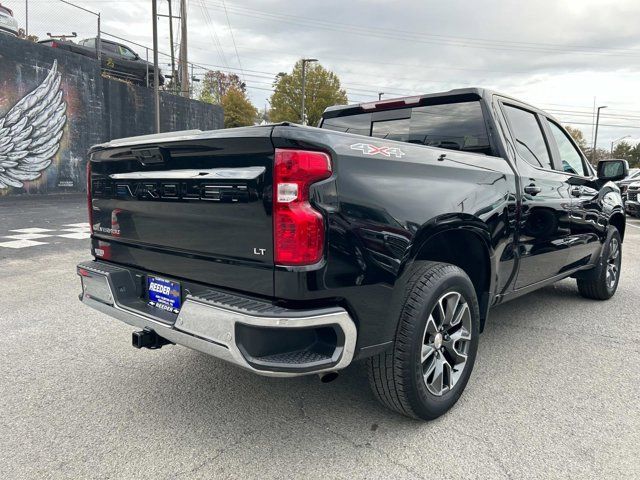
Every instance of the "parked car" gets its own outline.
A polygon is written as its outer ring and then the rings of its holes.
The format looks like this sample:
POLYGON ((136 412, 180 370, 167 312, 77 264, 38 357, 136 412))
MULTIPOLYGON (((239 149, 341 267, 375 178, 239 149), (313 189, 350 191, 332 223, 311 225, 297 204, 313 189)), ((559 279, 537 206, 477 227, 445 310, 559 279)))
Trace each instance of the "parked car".
POLYGON ((600 161, 596 173, 561 124, 546 112, 496 92, 471 88, 428 95, 328 108, 318 128, 285 123, 224 130, 177 132, 116 140, 92 147, 88 164, 88 200, 93 259, 78 265, 83 303, 135 327, 133 346, 150 348, 179 343, 262 375, 288 377, 318 373, 325 382, 356 360, 366 360, 373 394, 390 409, 415 418, 432 419, 446 412, 461 396, 474 365, 480 335, 492 307, 570 276, 576 279, 580 295, 601 301, 613 297, 619 282, 625 215, 619 189, 613 182, 625 178, 629 167, 624 160, 600 161))
POLYGON ((625 178, 615 183, 619 186, 623 200, 626 200, 627 193, 627 189, 631 183, 635 182, 640 181, 640 169, 636 168, 629 170, 629 175, 625 178))
POLYGON ((627 191, 627 195, 625 203, 625 209, 628 214, 636 217, 640 217, 640 204, 638 199, 638 195, 640 192, 640 181, 636 181, 635 183, 631 183, 628 187, 627 191))
MULTIPOLYGON (((125 45, 117 43, 112 41, 101 39, 101 64, 104 71, 116 76, 122 77, 143 86, 147 86, 147 78, 149 85, 153 85, 154 68, 153 64, 141 59, 139 55, 125 45)), ((41 44, 75 53, 97 59, 96 38, 88 38, 77 43, 67 40, 49 39, 40 41, 41 44)), ((164 78, 160 71, 159 78, 159 84, 164 85, 164 78)))
POLYGON ((13 11, 7 7, 0 4, 0 34, 6 34, 14 36, 18 36, 19 29, 17 20, 13 17, 13 11))

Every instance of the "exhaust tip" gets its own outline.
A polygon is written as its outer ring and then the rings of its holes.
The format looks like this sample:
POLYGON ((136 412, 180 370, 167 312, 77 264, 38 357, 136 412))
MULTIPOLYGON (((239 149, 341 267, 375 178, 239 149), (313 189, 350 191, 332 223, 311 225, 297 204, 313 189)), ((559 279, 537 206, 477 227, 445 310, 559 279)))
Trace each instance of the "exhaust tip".
POLYGON ((327 372, 318 374, 321 382, 324 383, 329 383, 333 381, 338 378, 339 374, 339 373, 335 371, 330 371, 332 372, 327 372))

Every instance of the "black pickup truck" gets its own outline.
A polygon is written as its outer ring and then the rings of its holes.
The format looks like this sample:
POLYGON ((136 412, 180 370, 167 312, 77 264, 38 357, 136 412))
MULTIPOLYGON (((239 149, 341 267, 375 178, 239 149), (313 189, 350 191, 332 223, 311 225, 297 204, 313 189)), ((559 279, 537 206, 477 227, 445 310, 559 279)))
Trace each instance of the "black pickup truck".
MULTIPOLYGON (((103 71, 113 76, 121 78, 142 86, 153 85, 154 77, 154 68, 153 64, 141 59, 139 55, 125 45, 108 40, 100 39, 101 51, 101 67, 103 71)), ((97 59, 97 38, 88 38, 75 43, 69 40, 51 39, 42 40, 38 43, 54 48, 71 52, 92 58, 97 59)), ((164 85, 164 77, 159 69, 159 85, 164 85)))
POLYGON ((327 382, 355 360, 366 360, 373 392, 386 406, 408 416, 430 420, 444 413, 458 400, 472 372, 479 339, 491 307, 567 277, 575 277, 581 296, 605 301, 615 293, 619 279, 626 217, 616 181, 629 171, 625 161, 602 161, 596 173, 558 121, 539 109, 484 89, 461 89, 442 93, 327 109, 318 128, 286 123, 216 131, 186 131, 117 140, 91 148, 88 166, 88 201, 94 259, 78 265, 83 303, 134 326, 133 346, 155 348, 169 343, 187 346, 263 375, 284 377, 318 373, 327 382))

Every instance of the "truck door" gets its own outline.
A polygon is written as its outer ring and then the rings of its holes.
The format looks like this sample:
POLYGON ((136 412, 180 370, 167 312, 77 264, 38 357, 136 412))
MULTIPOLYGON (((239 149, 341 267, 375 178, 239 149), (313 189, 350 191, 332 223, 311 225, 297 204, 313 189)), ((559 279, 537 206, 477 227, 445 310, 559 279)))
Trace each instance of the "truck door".
POLYGON ((574 268, 589 264, 593 255, 600 252, 600 239, 605 237, 608 224, 608 218, 605 213, 602 200, 594 182, 596 177, 583 154, 563 128, 551 119, 545 118, 543 124, 546 128, 550 142, 555 169, 562 173, 569 192, 571 196, 571 236, 569 257, 570 267, 574 268))
POLYGON ((569 256, 571 199, 565 174, 553 169, 552 151, 543 126, 544 117, 514 101, 506 100, 500 102, 507 121, 515 154, 515 159, 521 182, 521 214, 517 244, 517 249, 519 260, 519 269, 514 286, 516 290, 533 285, 562 273, 570 262, 569 256))

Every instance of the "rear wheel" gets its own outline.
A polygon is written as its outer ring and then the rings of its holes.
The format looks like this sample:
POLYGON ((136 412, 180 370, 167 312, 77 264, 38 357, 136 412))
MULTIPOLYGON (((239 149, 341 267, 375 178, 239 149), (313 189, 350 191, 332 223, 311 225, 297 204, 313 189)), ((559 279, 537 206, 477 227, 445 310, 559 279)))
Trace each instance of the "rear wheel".
POLYGON ((473 284, 463 270, 450 264, 427 262, 420 262, 408 283, 406 299, 400 317, 393 350, 370 358, 368 362, 369 377, 372 390, 382 404, 407 416, 427 420, 436 418, 451 408, 462 394, 472 370, 478 345, 479 327, 479 308, 473 284))
POLYGON ((619 281, 621 268, 621 259, 622 255, 621 250, 622 244, 619 232, 616 228, 611 227, 604 245, 600 262, 593 270, 589 272, 583 277, 577 279, 577 284, 579 292, 583 297, 593 299, 602 300, 606 300, 612 297, 615 293, 617 289, 619 281))

